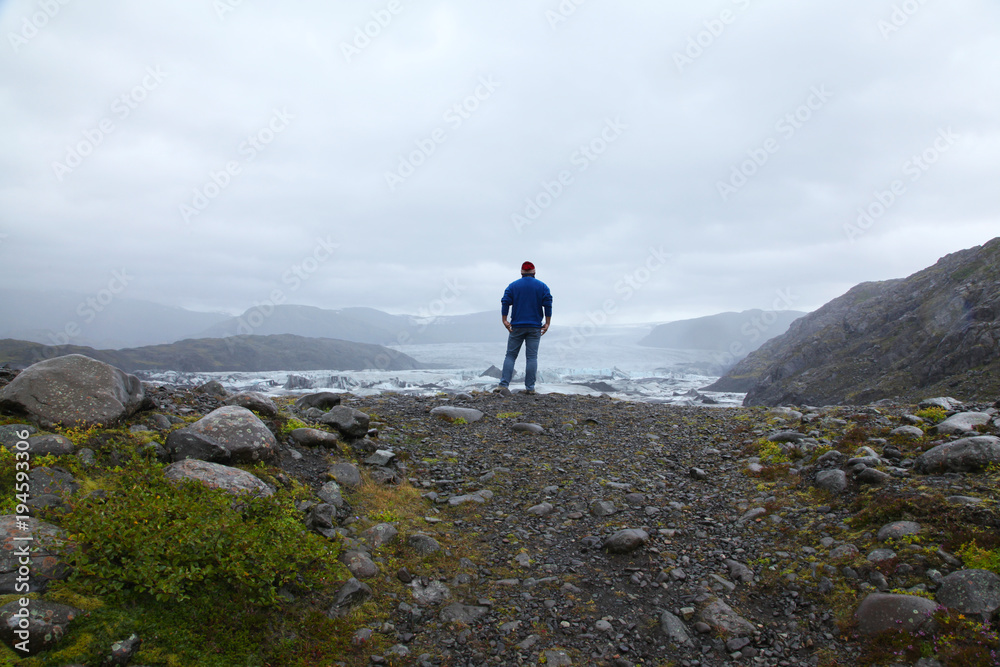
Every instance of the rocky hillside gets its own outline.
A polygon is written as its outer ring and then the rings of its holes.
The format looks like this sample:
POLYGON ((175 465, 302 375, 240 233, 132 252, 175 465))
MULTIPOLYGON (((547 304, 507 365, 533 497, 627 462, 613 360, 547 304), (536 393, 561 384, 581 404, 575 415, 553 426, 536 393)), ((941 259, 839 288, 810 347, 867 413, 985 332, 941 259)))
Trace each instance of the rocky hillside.
POLYGON ((192 391, 147 384, 84 357, 69 356, 35 364, 0 389, 0 468, 0 543, 34 540, 27 566, 12 549, 0 550, 0 663, 31 667, 175 665, 238 667, 511 665, 840 667, 899 666, 996 667, 1000 646, 994 626, 1000 603, 1000 515, 997 504, 1000 423, 995 406, 932 399, 923 404, 791 409, 677 407, 580 396, 476 393, 433 396, 320 394, 274 399, 251 393, 229 395, 214 382, 192 391), (29 459, 27 491, 15 482, 29 459), (26 578, 31 594, 11 595, 26 578))
POLYGON ((413 357, 382 346, 323 338, 310 338, 285 334, 265 336, 244 336, 222 339, 189 339, 170 344, 118 350, 99 350, 78 346, 50 346, 18 340, 0 340, 0 363, 22 368, 43 359, 69 354, 81 354, 110 364, 129 372, 152 370, 172 370, 186 372, 241 371, 246 372, 284 370, 294 371, 317 370, 408 370, 422 367, 413 357))
POLYGON ((1000 239, 943 257, 936 264, 905 279, 860 284, 816 311, 794 322, 786 334, 769 341, 708 389, 719 391, 747 391, 745 405, 795 405, 862 404, 886 398, 913 400, 922 395, 941 393, 971 400, 995 395, 1000 387, 1000 239))

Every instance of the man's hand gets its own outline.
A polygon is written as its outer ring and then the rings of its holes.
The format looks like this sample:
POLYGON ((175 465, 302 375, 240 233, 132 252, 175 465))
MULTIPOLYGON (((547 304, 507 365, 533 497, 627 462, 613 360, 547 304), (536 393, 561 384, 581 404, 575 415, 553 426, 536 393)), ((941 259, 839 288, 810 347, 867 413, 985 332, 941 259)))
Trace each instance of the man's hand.
POLYGON ((551 318, 546 318, 546 320, 542 327, 540 331, 540 335, 544 335, 548 330, 551 322, 551 318))
POLYGON ((502 323, 505 328, 508 332, 511 332, 512 328, 507 318, 507 316, 502 316, 502 323))

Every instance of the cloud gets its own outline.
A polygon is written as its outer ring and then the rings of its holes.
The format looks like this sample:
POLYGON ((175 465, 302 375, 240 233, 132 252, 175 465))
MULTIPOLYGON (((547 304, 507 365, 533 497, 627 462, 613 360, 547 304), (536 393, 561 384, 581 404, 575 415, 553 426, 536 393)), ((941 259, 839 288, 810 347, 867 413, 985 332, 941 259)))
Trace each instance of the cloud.
POLYGON ((94 291, 122 266, 136 275, 129 296, 177 304, 240 311, 284 286, 283 276, 329 236, 339 249, 289 295, 292 302, 333 307, 361 305, 414 314, 454 279, 467 286, 449 306, 453 313, 492 309, 523 258, 534 260, 555 294, 557 317, 578 321, 607 298, 623 298, 614 285, 643 265, 651 248, 663 247, 673 258, 614 313, 620 321, 662 320, 770 305, 776 291, 795 286, 804 309, 817 307, 859 281, 908 275, 951 251, 988 241, 996 230, 995 174, 1000 160, 997 6, 981 0, 958 0, 950 4, 849 0, 832 6, 748 0, 669 3, 567 3, 512 0, 502 5, 392 0, 333 5, 313 0, 270 6, 233 1, 156 3, 140 8, 123 0, 100 4, 10 0, 0 5, 0 108, 10 130, 0 138, 0 274, 6 286, 94 291), (885 212, 856 235, 848 229, 897 179, 906 185, 885 212), (905 166, 950 129, 958 138, 914 179, 905 166), (533 203, 539 210, 529 225, 517 225, 533 203))

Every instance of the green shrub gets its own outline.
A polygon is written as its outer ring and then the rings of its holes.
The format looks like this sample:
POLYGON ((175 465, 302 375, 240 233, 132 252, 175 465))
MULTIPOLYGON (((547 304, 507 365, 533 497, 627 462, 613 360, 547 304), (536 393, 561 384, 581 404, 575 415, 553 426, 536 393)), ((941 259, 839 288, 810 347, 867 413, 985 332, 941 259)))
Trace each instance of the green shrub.
POLYGON ((758 455, 761 463, 765 465, 776 465, 789 463, 790 459, 778 443, 766 441, 759 446, 758 455))
POLYGON ((301 428, 309 428, 309 425, 295 418, 288 418, 281 426, 279 431, 280 437, 288 437, 292 431, 301 428))
POLYGON ((932 424, 938 424, 946 418, 946 412, 943 408, 937 407, 929 407, 915 412, 915 415, 923 420, 932 424))
POLYGON ((138 464, 121 471, 107 484, 108 499, 90 498, 75 502, 63 525, 77 548, 65 556, 74 569, 74 580, 101 594, 133 592, 150 594, 160 601, 182 601, 195 597, 236 595, 250 604, 267 605, 277 602, 277 589, 292 581, 308 589, 322 583, 323 573, 335 570, 336 548, 324 539, 307 531, 289 499, 282 494, 266 498, 242 498, 237 501, 227 492, 209 489, 192 480, 174 484, 164 478, 158 464, 138 464))
POLYGON ((974 539, 958 550, 958 554, 962 559, 967 569, 977 569, 990 570, 1000 575, 1000 549, 992 550, 980 548, 977 544, 974 539))

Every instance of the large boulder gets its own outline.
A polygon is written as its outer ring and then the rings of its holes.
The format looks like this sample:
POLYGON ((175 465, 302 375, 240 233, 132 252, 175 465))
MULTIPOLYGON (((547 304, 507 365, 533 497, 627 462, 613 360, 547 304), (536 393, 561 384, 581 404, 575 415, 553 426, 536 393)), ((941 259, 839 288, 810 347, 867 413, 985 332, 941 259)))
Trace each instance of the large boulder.
POLYGON ((893 629, 903 630, 913 633, 928 623, 937 606, 934 601, 918 596, 881 593, 871 593, 864 599, 855 613, 858 624, 858 630, 866 636, 893 629))
POLYGON ((71 427, 112 426, 129 417, 150 404, 139 379, 110 365, 82 355, 75 354, 42 361, 30 366, 0 390, 0 411, 27 415, 46 428, 60 425, 71 427))
POLYGON ((342 395, 334 392, 319 392, 317 393, 305 395, 297 399, 295 403, 295 408, 303 412, 311 408, 323 410, 328 410, 341 404, 342 395))
POLYGON ((196 459, 221 463, 249 463, 273 458, 277 451, 277 443, 275 437, 263 422, 248 409, 237 406, 224 406, 213 411, 190 426, 170 433, 166 441, 166 448, 173 460, 196 459))
POLYGON ((313 447, 322 447, 336 451, 340 449, 340 442, 337 436, 332 433, 318 429, 306 428, 299 428, 291 431, 289 435, 292 441, 298 446, 313 447))
POLYGON ((983 614, 988 617, 1000 607, 1000 576, 993 572, 979 569, 972 569, 955 572, 945 577, 941 582, 936 597, 940 604, 966 614, 983 614))
POLYGON ((481 411, 473 408, 466 408, 451 406, 439 406, 432 409, 429 414, 450 422, 453 422, 461 419, 468 423, 472 423, 481 420, 484 415, 481 411))
POLYGON ((370 420, 368 415, 358 410, 345 406, 339 405, 332 408, 320 417, 319 422, 334 427, 346 438, 363 438, 368 432, 370 420))
POLYGON ((946 435, 961 435, 968 434, 975 431, 975 427, 988 424, 992 417, 989 413, 969 412, 963 412, 955 414, 936 425, 933 429, 935 433, 946 435))
POLYGON ((62 639, 70 622, 87 612, 64 605, 41 600, 28 600, 26 606, 22 607, 18 599, 0 607, 0 638, 6 644, 16 650, 19 655, 33 655, 54 646, 62 639))
POLYGON ((273 491, 267 484, 251 473, 235 468, 215 463, 192 459, 187 459, 172 464, 164 469, 164 476, 168 479, 177 481, 190 480, 196 481, 211 489, 221 489, 233 495, 249 494, 254 496, 265 497, 273 495, 273 491))
POLYGON ((236 394, 226 399, 223 404, 230 406, 239 406, 254 411, 267 418, 274 418, 280 413, 275 403, 268 397, 258 392, 248 392, 250 391, 236 394))
POLYGON ((42 592, 47 588, 49 581, 64 579, 69 573, 67 566, 56 556, 61 550, 65 552, 66 536, 62 529, 50 524, 31 517, 20 519, 14 515, 2 515, 0 519, 0 594, 9 594, 22 591, 17 589, 20 560, 25 554, 26 548, 30 562, 30 574, 27 582, 30 592, 42 592))
POLYGON ((993 436, 974 436, 936 446, 918 457, 914 463, 914 468, 918 473, 929 474, 952 472, 980 472, 992 464, 1000 464, 1000 438, 993 436))

